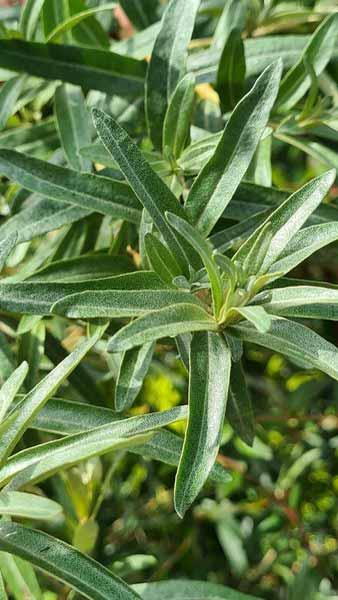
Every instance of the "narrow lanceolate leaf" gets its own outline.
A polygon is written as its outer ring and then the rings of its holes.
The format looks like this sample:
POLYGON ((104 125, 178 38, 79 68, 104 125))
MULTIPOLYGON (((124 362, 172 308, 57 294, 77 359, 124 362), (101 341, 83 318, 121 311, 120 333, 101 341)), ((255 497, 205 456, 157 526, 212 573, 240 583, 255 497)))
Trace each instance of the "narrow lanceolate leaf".
POLYGON ((115 410, 120 411, 128 409, 133 403, 142 387, 144 378, 146 375, 150 365, 155 347, 154 343, 150 343, 144 345, 139 348, 134 348, 124 353, 120 367, 115 389, 115 410))
POLYGON ((254 326, 247 324, 242 324, 232 327, 231 331, 236 335, 245 341, 252 342, 265 347, 285 355, 298 364, 318 369, 335 379, 338 380, 338 351, 336 347, 308 328, 298 323, 282 318, 273 318, 269 332, 265 333, 261 333, 256 330, 254 326))
POLYGON ((16 395, 20 389, 27 374, 29 367, 27 362, 22 362, 22 364, 18 367, 13 372, 3 385, 0 390, 0 423, 2 422, 14 399, 16 395))
POLYGON ((271 324, 271 320, 270 315, 266 312, 262 306, 247 306, 243 307, 237 307, 233 309, 236 312, 253 324, 256 329, 262 333, 267 332, 270 328, 271 324))
POLYGON ((7 236, 4 240, 0 242, 0 274, 10 253, 14 248, 17 242, 18 237, 18 233, 15 231, 11 234, 7 236))
POLYGON ((306 66, 306 62, 310 63, 316 75, 320 74, 326 66, 330 59, 334 49, 336 41, 338 28, 338 14, 330 14, 316 30, 298 61, 286 75, 282 81, 277 101, 278 111, 286 112, 292 108, 303 96, 307 91, 311 85, 311 76, 306 66))
POLYGON ((234 29, 230 34, 225 44, 221 57, 218 69, 217 76, 216 88, 220 97, 222 110, 224 113, 233 109, 242 97, 244 88, 246 70, 245 65, 245 61, 244 46, 240 30, 234 29))
POLYGON ((167 213, 167 220, 192 246, 200 256, 204 264, 207 271, 211 286, 213 299, 214 314, 217 318, 223 303, 223 285, 219 269, 212 255, 212 248, 208 241, 203 238, 197 229, 193 227, 184 220, 171 213, 167 213))
POLYGON ((193 336, 190 352, 189 410, 188 424, 180 461, 177 472, 175 484, 175 508, 178 514, 182 517, 198 494, 205 482, 215 461, 220 443, 228 393, 231 365, 231 353, 224 339, 218 333, 208 332, 200 332, 193 336))
POLYGON ((49 231, 53 231, 66 224, 68 225, 81 219, 89 215, 91 211, 87 209, 82 209, 76 205, 44 198, 37 197, 33 202, 5 222, 0 228, 0 237, 3 239, 13 233, 17 233, 17 241, 18 243, 30 240, 49 231))
POLYGON ((91 143, 89 116, 85 105, 83 93, 81 88, 68 84, 63 84, 56 89, 55 96, 55 112, 60 140, 68 162, 70 167, 79 171, 89 171, 91 167, 91 162, 80 155, 80 148, 91 143))
MULTIPOLYGON (((24 598, 28 600, 40 600, 42 592, 38 582, 36 574, 33 568, 29 563, 6 552, 0 552, 0 569, 3 575, 8 593, 10 598, 17 600, 24 598)), ((5 600, 8 598, 6 594, 5 600)), ((4 599, 0 596, 2 600, 4 599)))
POLYGON ((124 256, 116 256, 97 253, 84 255, 74 258, 59 260, 51 263, 46 267, 40 269, 26 279, 26 281, 33 282, 76 282, 87 281, 109 277, 133 271, 134 265, 128 257, 124 256))
POLYGON ((141 595, 143 600, 210 600, 260 600, 252 596, 241 593, 227 587, 213 583, 200 581, 175 579, 176 580, 167 581, 144 583, 134 585, 133 588, 141 595))
POLYGON ((243 0, 239 2, 236 0, 226 0, 222 13, 218 21, 212 41, 211 48, 217 54, 221 51, 234 28, 240 31, 244 30, 248 9, 248 0, 243 0))
POLYGON ((150 137, 156 149, 162 150, 162 132, 165 115, 171 97, 178 83, 184 74, 187 56, 187 47, 191 37, 200 0, 191 0, 187 2, 183 0, 171 0, 166 9, 163 16, 161 26, 154 45, 148 69, 146 81, 146 93, 145 102, 148 127, 150 137))
POLYGON ((178 84, 172 96, 165 117, 163 127, 163 151, 169 151, 175 159, 179 158, 184 148, 189 136, 190 127, 195 96, 194 92, 195 80, 193 74, 187 74, 178 84))
POLYGON ((0 442, 0 462, 3 462, 10 453, 24 432, 28 427, 38 410, 42 408, 47 401, 61 384, 75 368, 90 349, 100 338, 102 331, 98 330, 96 334, 83 343, 72 353, 65 359, 28 393, 8 418, 8 426, 6 426, 6 421, 4 421, 5 429, 2 434, 0 442))
MULTIPOLYGON (((159 430, 145 444, 135 446, 130 448, 130 451, 143 457, 159 461, 174 466, 178 466, 183 446, 183 439, 180 437, 167 430, 159 430)), ((220 464, 216 462, 213 466, 210 472, 209 479, 214 482, 227 483, 232 480, 232 475, 220 464)))
POLYGON ((131 447, 148 440, 144 436, 160 428, 187 417, 186 407, 182 406, 169 410, 120 420, 97 427, 85 432, 67 436, 57 440, 33 447, 13 455, 11 457, 0 471, 0 480, 2 484, 11 480, 11 485, 18 487, 44 479, 61 469, 68 467, 95 456, 102 455, 114 449, 131 447))
POLYGON ((135 600, 141 597, 110 571, 92 559, 65 543, 51 536, 15 523, 1 521, 0 526, 0 549, 28 561, 51 576, 67 584, 90 600, 107 600, 107 598, 115 598, 121 600, 135 600))
POLYGON ((273 213, 268 216, 265 220, 239 249, 235 256, 235 260, 245 263, 263 229, 269 225, 269 234, 272 238, 261 266, 258 272, 264 272, 269 268, 284 251, 288 244, 314 211, 318 207, 333 183, 335 178, 335 171, 331 170, 310 181, 284 201, 273 213))
POLYGON ((6 591, 2 574, 0 572, 0 600, 8 600, 8 597, 6 591))
POLYGON ((155 273, 146 271, 131 273, 89 281, 49 283, 49 282, 8 283, 0 284, 0 309, 25 314, 45 315, 49 313, 54 303, 66 296, 88 290, 119 290, 123 291, 136 290, 141 295, 143 290, 159 290, 168 289, 168 284, 165 284, 155 273))
POLYGON ((13 150, 0 149, 0 173, 15 181, 31 191, 44 195, 49 198, 78 206, 83 209, 87 209, 130 221, 138 224, 141 217, 140 203, 127 185, 121 182, 87 173, 81 173, 34 158, 22 154, 13 150))
POLYGON ((230 381, 229 394, 226 412, 226 416, 234 430, 236 434, 248 444, 252 445, 254 437, 254 418, 252 404, 250 394, 247 386, 243 369, 241 362, 239 361, 232 364, 230 381))
POLYGON ((63 298, 53 305, 51 309, 53 313, 62 315, 72 318, 93 318, 104 317, 111 318, 132 317, 144 315, 158 309, 164 308, 168 306, 181 303, 201 306, 201 302, 194 296, 187 292, 176 290, 134 290, 122 291, 107 290, 103 291, 86 291, 63 298))
MULTIPOLYGON (((61 435, 80 433, 122 419, 121 415, 108 409, 87 404, 52 398, 48 402, 36 416, 30 426, 31 428, 61 435)), ((156 434, 143 444, 129 445, 127 451, 172 465, 177 467, 182 449, 183 441, 180 437, 164 429, 156 430, 156 434)), ((218 482, 226 482, 231 481, 231 476, 227 470, 216 462, 210 473, 210 480, 218 482)), ((177 415, 172 417, 176 419, 177 415)))
MULTIPOLYGON (((264 303, 264 309, 270 313, 281 316, 303 318, 311 318, 333 320, 338 320, 338 290, 321 287, 306 285, 299 285, 283 288, 276 288, 269 291, 269 297, 267 303, 264 303)), ((255 299, 259 299, 258 295, 255 299)))
POLYGON ((22 7, 21 11, 20 26, 20 30, 26 40, 32 40, 38 23, 43 5, 46 0, 26 0, 22 7))
POLYGON ((91 89, 96 89, 111 94, 127 95, 142 93, 146 71, 146 63, 138 60, 109 51, 57 44, 43 44, 23 41, 18 39, 0 39, 0 67, 19 72, 23 72, 42 78, 58 80, 71 83, 87 88, 89 83, 91 89))
POLYGON ((69 31, 84 20, 89 18, 95 16, 95 14, 106 10, 111 10, 116 7, 116 2, 109 2, 111 3, 102 4, 96 7, 90 8, 77 13, 73 14, 66 19, 51 31, 47 37, 46 41, 49 43, 54 42, 60 39, 63 34, 69 31))
POLYGON ((278 272, 285 274, 291 270, 315 252, 338 239, 338 222, 316 225, 300 230, 286 247, 276 262, 272 264, 269 270, 271 273, 278 272))
POLYGON ((118 164, 130 185, 142 204, 149 214, 171 250, 175 258, 185 273, 188 273, 188 262, 177 238, 165 218, 165 212, 169 211, 185 219, 185 213, 172 192, 153 170, 143 156, 141 152, 128 135, 126 131, 111 117, 99 109, 93 109, 94 122, 101 140, 118 164))
POLYGON ((23 518, 43 520, 54 519, 61 516, 62 508, 58 503, 47 498, 27 493, 12 491, 2 491, 0 494, 0 515, 5 515, 23 518))
POLYGON ((268 67, 257 80, 253 87, 235 108, 212 157, 204 167, 195 181, 187 198, 186 207, 187 213, 191 222, 196 225, 202 234, 208 235, 218 220, 231 199, 248 167, 268 121, 269 115, 277 95, 282 66, 280 60, 268 67))
POLYGON ((180 334, 196 331, 217 331, 217 323, 204 309, 192 304, 186 304, 174 305, 151 313, 134 321, 122 329, 112 337, 108 345, 108 352, 118 352, 130 349, 166 336, 175 337, 180 334))
POLYGON ((147 258, 152 269, 166 282, 171 285, 174 278, 180 275, 181 271, 180 268, 171 252, 166 247, 159 239, 150 233, 145 233, 144 241, 147 258))
POLYGON ((16 76, 3 83, 0 89, 0 131, 3 130, 6 125, 8 120, 12 115, 15 109, 15 105, 23 87, 25 80, 25 76, 16 76))

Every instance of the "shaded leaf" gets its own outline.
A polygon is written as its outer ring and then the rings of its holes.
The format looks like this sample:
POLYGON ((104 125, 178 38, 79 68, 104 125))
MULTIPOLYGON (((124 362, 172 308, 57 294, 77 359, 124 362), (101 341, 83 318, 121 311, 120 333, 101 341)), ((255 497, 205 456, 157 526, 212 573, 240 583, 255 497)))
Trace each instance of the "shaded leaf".
POLYGON ((89 171, 91 166, 89 161, 84 159, 80 154, 80 148, 90 144, 91 140, 91 136, 89 122, 89 116, 87 112, 82 91, 81 89, 70 84, 63 84, 56 89, 55 96, 55 114, 61 143, 69 164, 74 170, 83 171, 89 171))
POLYGON ((115 389, 115 410, 120 411, 128 409, 133 403, 142 387, 144 378, 146 375, 151 362, 154 350, 154 343, 144 345, 139 348, 134 348, 124 353, 117 378, 115 389))
POLYGON ((166 152, 168 148, 175 159, 179 158, 184 148, 189 136, 195 97, 194 89, 195 85, 195 80, 192 74, 188 74, 180 80, 170 100, 165 116, 163 127, 163 151, 166 152))
POLYGON ((232 365, 228 400, 226 412, 226 418, 228 419, 236 434, 248 444, 252 445, 254 438, 254 428, 255 428, 252 404, 243 369, 241 362, 237 362, 232 365))

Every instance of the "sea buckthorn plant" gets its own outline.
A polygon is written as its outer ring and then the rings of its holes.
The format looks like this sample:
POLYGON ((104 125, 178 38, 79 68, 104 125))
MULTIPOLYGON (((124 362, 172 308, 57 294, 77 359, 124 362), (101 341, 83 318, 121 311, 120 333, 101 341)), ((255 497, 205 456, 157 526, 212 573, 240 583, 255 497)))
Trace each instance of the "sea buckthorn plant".
MULTIPOLYGON (((338 241, 338 206, 334 187, 338 162, 337 104, 338 16, 334 1, 282 2, 275 0, 141 0, 108 4, 97 0, 28 0, 0 8, 0 170, 1 182, 0 291, 0 598, 39 599, 84 597, 95 600, 164 599, 249 600, 253 579, 234 517, 236 504, 221 500, 220 490, 236 490, 243 463, 219 453, 229 434, 248 457, 271 460, 270 448, 255 439, 258 427, 249 386, 265 390, 265 377, 247 370, 246 356, 256 347, 319 381, 338 380, 338 352, 331 335, 321 336, 322 322, 338 320, 338 285, 309 276, 303 266, 312 255, 338 241), (168 505, 168 519, 189 519, 191 512, 213 523, 232 572, 248 579, 236 591, 222 585, 234 581, 205 576, 206 582, 186 578, 182 567, 178 579, 166 580, 167 565, 154 578, 142 574, 153 565, 138 555, 110 564, 98 547, 115 548, 114 536, 104 542, 102 505, 108 518, 115 509, 111 492, 131 453, 137 466, 145 459, 176 467, 173 495, 174 516, 168 505), (169 372, 178 381, 187 381, 187 390, 171 405, 157 398, 159 411, 144 401, 149 373, 169 372), (198 503, 206 484, 209 497, 198 503)), ((280 473, 261 474, 260 482, 281 512, 272 515, 278 529, 282 513, 294 525, 295 491, 288 506, 286 494, 306 468, 321 458, 312 436, 313 448, 296 452, 294 465, 280 473)), ((274 570, 274 577, 284 577, 287 587, 271 590, 266 583, 258 591, 268 598, 305 598, 318 600, 331 595, 330 578, 314 584, 305 555, 287 578, 284 563, 274 570)), ((270 564, 271 553, 261 561, 261 574, 270 564)), ((137 483, 121 482, 122 494, 137 483)), ((271 526, 265 520, 261 535, 271 526)))

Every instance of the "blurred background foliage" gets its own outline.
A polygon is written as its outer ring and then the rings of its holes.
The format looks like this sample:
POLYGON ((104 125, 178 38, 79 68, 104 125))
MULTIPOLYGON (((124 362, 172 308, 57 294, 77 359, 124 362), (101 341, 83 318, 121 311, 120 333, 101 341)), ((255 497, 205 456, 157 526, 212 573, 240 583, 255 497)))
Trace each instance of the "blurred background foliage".
MULTIPOLYGON (((208 484, 182 522, 174 512, 172 495, 175 468, 123 451, 91 460, 52 477, 38 487, 64 507, 65 519, 39 526, 89 553, 131 583, 181 577, 222 583, 269 600, 321 600, 338 597, 338 384, 323 375, 296 367, 280 356, 253 346, 247 350, 245 360, 256 418, 256 439, 252 449, 233 434, 230 424, 225 426, 219 461, 231 471, 233 478, 228 484, 208 484)), ((278 188, 294 190, 329 166, 295 142, 309 134, 312 142, 322 141, 314 113, 330 112, 330 127, 335 134, 325 136, 325 145, 331 152, 331 162, 338 164, 337 137, 337 86, 337 56, 319 83, 319 94, 313 90, 312 121, 295 133, 292 145, 281 137, 272 142, 272 184, 278 188)), ((21 334, 14 317, 3 314, 0 323, 0 380, 5 381, 19 360, 31 358, 29 381, 30 387, 74 345, 83 330, 62 320, 44 320, 28 327, 21 321, 21 334)), ((336 0, 270 1, 252 0, 244 37, 258 37, 262 35, 311 34, 326 14, 337 10, 336 0)), ((59 146, 58 135, 50 124, 56 83, 29 78, 17 100, 17 109, 0 135, 4 146, 19 125, 42 124, 41 136, 20 144, 24 151, 36 156, 50 157, 59 146)), ((169 346, 158 346, 149 372, 131 414, 141 414, 152 410, 163 410, 187 401, 187 376, 175 350, 169 346)), ((62 397, 79 401, 86 399, 87 378, 98 381, 99 401, 112 409, 114 382, 118 367, 113 356, 102 355, 99 343, 59 393, 62 397)), ((110 219, 91 217, 49 237, 54 243, 54 258, 74 256, 93 246, 94 235, 97 250, 118 241, 118 232, 110 227, 110 219)), ((134 33, 151 25, 160 18, 164 2, 147 0, 146 24, 142 20, 134 2, 123 0, 115 13, 105 12, 96 17, 101 27, 108 32, 114 50, 134 33)), ((143 112, 137 102, 127 108, 122 98, 89 92, 88 106, 99 98, 147 150, 149 142, 144 136, 143 112)), ((224 6, 224 0, 202 0, 192 44, 191 57, 210 43, 224 6)), ((297 269, 296 276, 338 283, 338 246, 334 243, 297 269)), ((23 562, 0 553, 0 568, 7 576, 13 596, 18 600, 40 597, 31 592, 37 584, 23 562)), ((224 124, 218 102, 210 85, 202 81, 195 116, 195 125, 212 133, 221 130, 224 124)), ((19 245, 7 264, 7 274, 14 274, 31 261, 42 262, 44 242, 39 239, 19 245)), ((0 214, 5 217, 23 202, 14 186, 3 180, 0 184, 0 214)), ((71 598, 68 590, 44 576, 38 575, 44 600, 71 598)), ((0 18, 10 32, 17 30, 19 3, 1 1, 0 18)), ((317 330, 338 346, 337 324, 317 322, 317 330)), ((51 439, 52 435, 30 431, 25 435, 26 443, 51 439)), ((74 28, 70 34, 72 43, 80 43, 81 29, 74 28)), ((131 227, 129 234, 131 255, 135 241, 131 227)), ((179 434, 183 431, 181 422, 171 427, 179 434)), ((89 0, 87 6, 98 6, 101 0, 89 0)), ((333 189, 332 199, 338 196, 338 189, 333 189)))

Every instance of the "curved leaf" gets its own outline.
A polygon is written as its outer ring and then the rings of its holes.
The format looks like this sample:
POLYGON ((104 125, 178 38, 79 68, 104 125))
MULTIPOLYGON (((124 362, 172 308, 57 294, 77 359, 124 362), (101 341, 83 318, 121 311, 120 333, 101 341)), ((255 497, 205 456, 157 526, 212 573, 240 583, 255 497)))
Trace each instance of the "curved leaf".
POLYGON ((141 597, 125 583, 87 555, 82 554, 77 550, 65 543, 47 534, 13 523, 1 521, 0 526, 0 549, 4 551, 21 557, 45 572, 69 585, 90 600, 106 600, 111 597, 117 600, 135 600, 141 597))
POLYGON ((190 222, 196 225, 201 233, 205 236, 209 234, 233 196, 251 161, 255 150, 267 124, 270 112, 273 106, 278 90, 282 67, 281 61, 277 61, 268 67, 257 80, 252 88, 235 108, 229 120, 213 155, 197 177, 189 193, 186 203, 186 209, 190 222))
POLYGON ((338 350, 334 345, 327 341, 310 329, 298 323, 290 321, 286 319, 277 317, 272 320, 269 332, 263 333, 257 331, 252 325, 246 324, 241 324, 230 328, 232 333, 240 338, 240 339, 260 345, 282 354, 299 364, 317 369, 329 375, 334 379, 338 380, 338 350))
MULTIPOLYGON (((2 435, 0 441, 0 462, 3 463, 25 431, 36 414, 54 393, 59 386, 75 368, 90 349, 101 337, 103 330, 99 328, 93 336, 81 344, 54 369, 29 392, 15 409, 8 417, 8 426, 2 431, 2 435)), ((3 424, 6 425, 6 420, 3 424)))
POLYGON ((311 78, 305 64, 307 60, 312 66, 316 75, 320 74, 326 66, 330 59, 334 49, 338 30, 338 15, 334 13, 330 15, 324 20, 311 37, 304 51, 298 61, 282 80, 277 100, 277 109, 285 113, 289 110, 299 101, 309 88, 311 84, 311 78))
POLYGON ((95 428, 36 446, 31 447, 11 456, 6 463, 0 470, 0 479, 1 485, 11 480, 11 485, 19 486, 45 479, 59 470, 73 465, 97 455, 102 455, 114 449, 121 448, 130 448, 134 445, 144 442, 144 435, 157 429, 179 420, 185 419, 187 414, 186 407, 182 406, 165 411, 117 420, 95 428))
MULTIPOLYGON (((264 303, 264 309, 273 314, 281 316, 301 318, 310 318, 334 320, 338 320, 338 290, 320 287, 320 286, 299 285, 283 288, 276 288, 269 291, 269 297, 267 303, 264 303)), ((258 295, 255 299, 259 299, 258 295)))
POLYGON ((46 520, 50 519, 54 519, 61 516, 62 510, 61 505, 54 501, 42 496, 22 492, 10 491, 2 491, 0 494, 0 515, 4 515, 30 519, 46 520))

